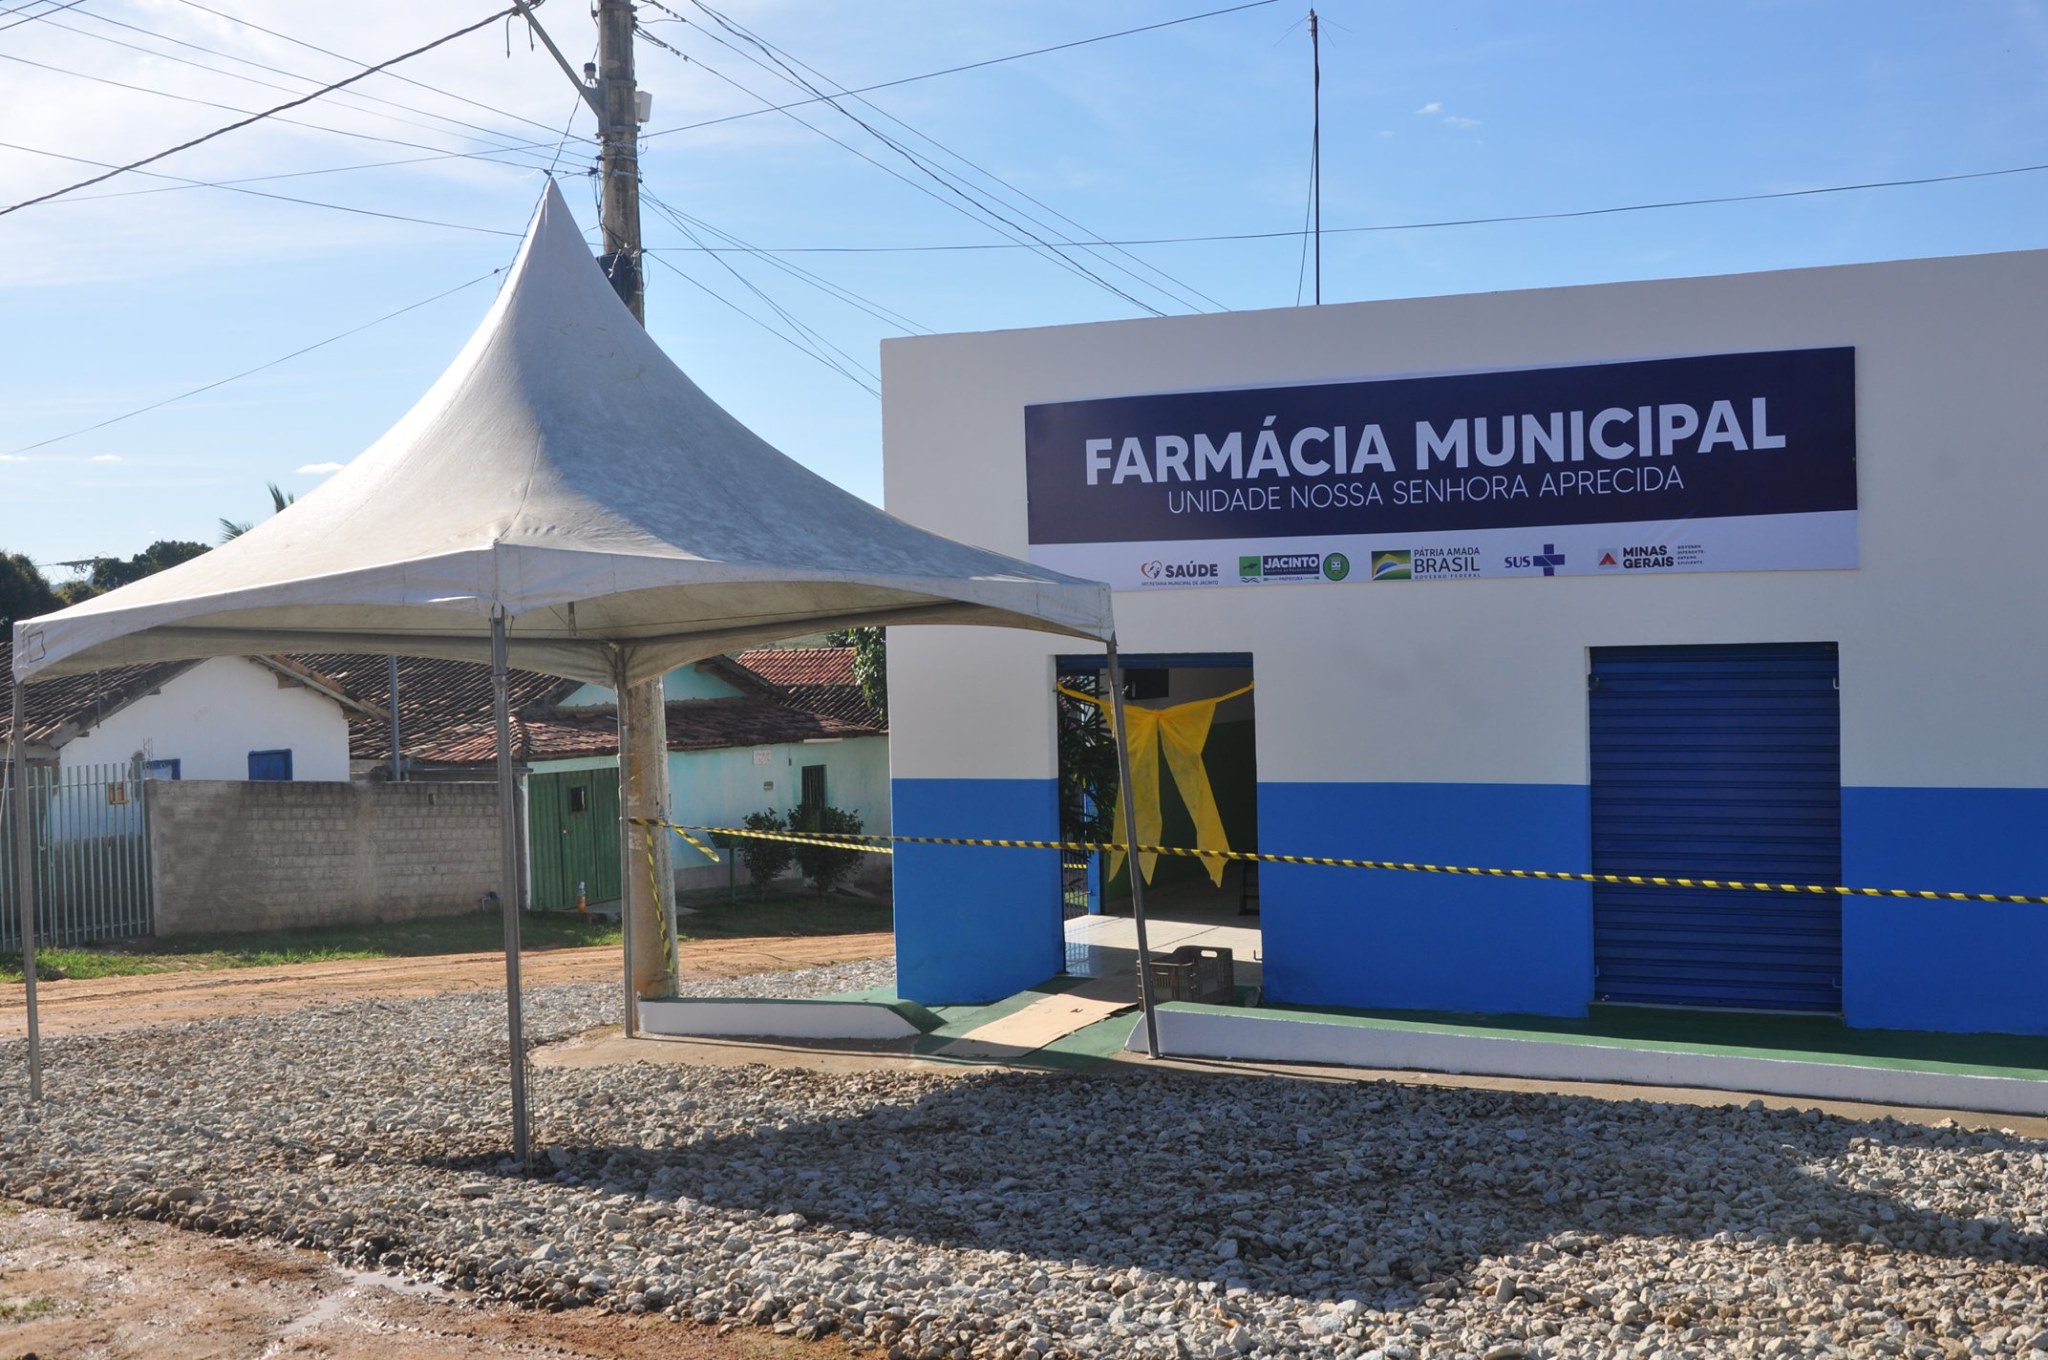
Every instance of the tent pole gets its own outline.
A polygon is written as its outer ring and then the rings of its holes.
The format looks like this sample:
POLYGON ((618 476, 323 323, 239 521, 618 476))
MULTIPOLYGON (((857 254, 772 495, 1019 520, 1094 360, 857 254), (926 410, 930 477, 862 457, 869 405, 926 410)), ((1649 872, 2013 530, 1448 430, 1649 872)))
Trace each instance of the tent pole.
POLYGON ((628 1040, 636 1037, 637 995, 634 983, 634 948, 630 906, 630 897, 633 874, 632 835, 634 828, 630 820, 627 773, 628 750, 632 744, 627 701, 627 669, 624 648, 614 650, 613 675, 618 733, 618 759, 619 853, 620 857, 619 918, 621 928, 624 996, 624 1035, 628 1040))
POLYGON ((507 622, 503 607, 494 605, 491 616, 491 642, 493 705, 496 730, 501 852, 500 901, 503 924, 507 982, 508 1044, 511 1085, 514 1153, 523 1170, 531 1172, 532 1164, 528 1117, 520 967, 520 918, 519 883, 520 833, 516 811, 516 782, 513 763, 509 694, 507 622))
POLYGON ((1161 1057, 1143 892, 1143 877, 1139 864, 1135 802, 1125 715, 1124 685, 1114 638, 1106 644, 1106 679, 1110 692, 1118 761, 1126 852, 1126 866, 1130 881, 1138 954, 1139 992, 1146 1030, 1148 1055, 1155 1059, 1161 1057))
POLYGON ((40 1102, 43 1096, 36 967, 34 839, 31 818, 25 708, 25 685, 17 678, 13 680, 11 732, 13 797, 12 802, 13 849, 21 950, 23 962, 31 1101, 40 1102))

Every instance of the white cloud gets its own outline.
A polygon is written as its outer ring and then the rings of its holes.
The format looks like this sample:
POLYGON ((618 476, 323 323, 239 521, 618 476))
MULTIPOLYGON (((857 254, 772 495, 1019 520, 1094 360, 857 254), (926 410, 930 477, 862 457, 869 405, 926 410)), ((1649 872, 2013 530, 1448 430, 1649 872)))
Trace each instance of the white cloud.
POLYGON ((25 463, 30 461, 27 457, 16 454, 0 454, 0 463, 25 463))
POLYGON ((344 464, 332 461, 305 464, 297 468, 297 472, 301 474, 318 475, 327 475, 341 470, 344 464))
POLYGON ((120 455, 108 454, 93 455, 87 461, 94 463, 117 463, 123 461, 120 455))
POLYGON ((1416 115, 1433 115, 1441 112, 1443 107, 1440 101, 1432 101, 1416 110, 1416 115))
POLYGON ((1442 121, 1448 126, 1459 129, 1469 129, 1481 126, 1482 120, 1467 117, 1455 116, 1446 116, 1442 121))

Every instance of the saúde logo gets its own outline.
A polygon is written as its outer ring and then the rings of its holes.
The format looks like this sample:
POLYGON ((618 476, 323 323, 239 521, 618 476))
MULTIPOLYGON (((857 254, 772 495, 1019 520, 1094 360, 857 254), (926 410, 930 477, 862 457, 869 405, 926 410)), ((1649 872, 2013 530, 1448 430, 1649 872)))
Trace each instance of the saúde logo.
POLYGON ((1143 564, 1140 570, 1147 584, 1175 585, 1211 583, 1219 579, 1219 568, 1216 563, 1195 561, 1171 562, 1152 560, 1143 564))

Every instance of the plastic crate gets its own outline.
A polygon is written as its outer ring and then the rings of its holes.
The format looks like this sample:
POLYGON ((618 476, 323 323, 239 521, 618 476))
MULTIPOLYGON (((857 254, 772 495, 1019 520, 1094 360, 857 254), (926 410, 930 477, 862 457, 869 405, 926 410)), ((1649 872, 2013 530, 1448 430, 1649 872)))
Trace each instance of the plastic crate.
POLYGON ((1189 945, 1177 948, 1162 957, 1155 957, 1150 964, 1154 1001, 1178 1000, 1227 1005, 1235 999, 1234 961, 1231 949, 1189 945))

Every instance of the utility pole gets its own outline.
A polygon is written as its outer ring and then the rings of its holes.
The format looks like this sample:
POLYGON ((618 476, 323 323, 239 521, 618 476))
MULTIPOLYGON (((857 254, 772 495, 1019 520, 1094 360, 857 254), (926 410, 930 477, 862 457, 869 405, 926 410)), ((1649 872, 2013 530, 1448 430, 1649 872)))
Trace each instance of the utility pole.
MULTIPOLYGON (((674 924, 674 884, 669 836, 644 823, 667 821, 668 805, 665 692, 662 677, 626 684, 622 663, 615 687, 619 717, 621 837, 621 907, 627 977, 626 1034, 637 1031, 634 998, 674 994, 676 987, 676 951, 663 945, 663 921, 674 924)), ((637 321, 645 323, 637 149, 640 110, 634 63, 634 12, 631 0, 596 0, 594 14, 598 29, 598 61, 584 66, 581 80, 531 12, 534 0, 513 0, 558 63, 578 86, 598 119, 600 142, 600 202, 603 253, 598 262, 637 321)))
POLYGON ((633 45, 634 19, 632 0, 597 0, 596 12, 599 40, 596 93, 600 116, 601 219, 604 249, 600 262, 636 319, 645 322, 637 154, 638 102, 633 45))

